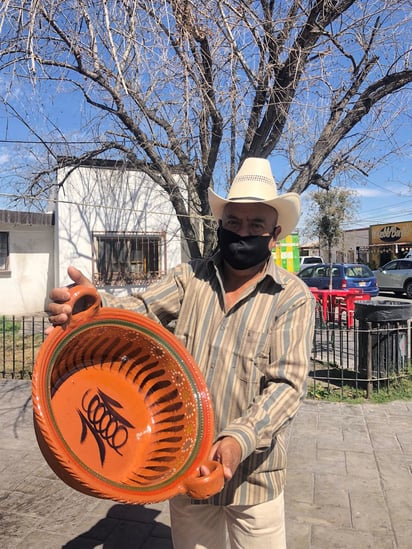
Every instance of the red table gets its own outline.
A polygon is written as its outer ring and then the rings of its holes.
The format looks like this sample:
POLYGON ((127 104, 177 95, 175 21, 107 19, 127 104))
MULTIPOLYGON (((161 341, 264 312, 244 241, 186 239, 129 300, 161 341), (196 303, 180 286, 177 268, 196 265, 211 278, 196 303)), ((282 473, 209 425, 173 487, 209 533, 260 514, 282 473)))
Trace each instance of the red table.
POLYGON ((322 311, 322 317, 325 322, 334 321, 335 317, 335 312, 337 309, 339 322, 341 322, 341 318, 342 312, 346 312, 347 327, 352 328, 354 324, 354 318, 355 302, 362 300, 371 300, 370 295, 363 292, 363 290, 354 288, 345 290, 343 289, 321 289, 310 287, 310 289, 316 299, 320 304, 322 311))

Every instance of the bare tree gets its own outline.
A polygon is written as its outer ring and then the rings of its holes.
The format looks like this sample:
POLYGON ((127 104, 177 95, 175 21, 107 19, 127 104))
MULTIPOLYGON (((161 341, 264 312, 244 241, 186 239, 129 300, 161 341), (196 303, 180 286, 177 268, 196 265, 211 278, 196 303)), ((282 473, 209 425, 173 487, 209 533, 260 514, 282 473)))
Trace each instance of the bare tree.
POLYGON ((49 113, 54 130, 50 136, 36 132, 48 155, 46 166, 30 180, 25 195, 44 195, 49 191, 50 177, 63 155, 84 160, 110 155, 144 171, 169 194, 193 257, 210 253, 214 243, 214 227, 207 200, 207 188, 212 185, 223 188, 246 156, 275 157, 278 165, 287 166, 278 186, 301 194, 311 183, 326 188, 342 173, 368 173, 375 161, 368 144, 385 130, 387 135, 406 103, 405 94, 412 77, 409 67, 411 2, 406 0, 264 0, 247 2, 243 0, 149 0, 3 0, 0 9, 0 75, 10 83, 2 92, 4 104, 19 116, 13 87, 27 78, 36 90, 57 93, 63 88, 79 92, 89 117, 81 133, 92 142, 81 151, 63 140, 57 123, 49 113), (176 181, 175 166, 184 174, 185 189, 176 181))

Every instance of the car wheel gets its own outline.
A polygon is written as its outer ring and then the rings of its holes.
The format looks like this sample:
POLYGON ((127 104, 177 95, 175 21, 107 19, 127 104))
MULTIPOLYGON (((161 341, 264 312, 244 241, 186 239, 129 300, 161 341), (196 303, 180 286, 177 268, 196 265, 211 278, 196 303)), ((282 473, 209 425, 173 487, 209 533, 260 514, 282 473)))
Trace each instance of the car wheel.
POLYGON ((405 290, 408 298, 411 299, 412 299, 412 281, 408 281, 405 287, 405 290))

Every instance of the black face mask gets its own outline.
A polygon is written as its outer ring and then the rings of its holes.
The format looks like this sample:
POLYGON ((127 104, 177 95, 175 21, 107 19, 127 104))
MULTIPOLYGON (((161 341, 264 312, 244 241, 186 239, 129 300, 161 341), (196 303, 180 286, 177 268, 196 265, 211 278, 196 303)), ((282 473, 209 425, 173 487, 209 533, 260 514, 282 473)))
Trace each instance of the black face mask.
POLYGON ((268 246, 272 236, 241 236, 220 226, 218 229, 218 242, 222 257, 228 262, 230 266, 236 269, 243 270, 257 265, 261 263, 269 257, 271 253, 268 246))

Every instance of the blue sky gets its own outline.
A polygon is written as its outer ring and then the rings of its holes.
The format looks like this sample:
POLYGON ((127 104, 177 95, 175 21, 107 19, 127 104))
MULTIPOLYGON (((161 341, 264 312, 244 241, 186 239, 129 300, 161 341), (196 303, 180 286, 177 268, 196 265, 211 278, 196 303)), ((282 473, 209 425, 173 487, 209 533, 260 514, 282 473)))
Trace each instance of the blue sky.
MULTIPOLYGON (((361 176, 354 184, 346 181, 345 188, 353 190, 357 193, 359 203, 353 220, 345 224, 345 229, 363 228, 372 225, 390 222, 412 221, 412 158, 410 154, 412 141, 411 142, 412 128, 404 129, 398 140, 404 144, 404 155, 397 157, 393 156, 387 159, 383 165, 370 171, 368 176, 361 176)), ((306 201, 304 193, 303 198, 303 210, 305 209, 306 201)), ((309 187, 308 192, 313 189, 309 187)))
POLYGON ((399 185, 392 183, 387 179, 381 181, 380 178, 376 177, 377 182, 373 181, 365 188, 355 188, 360 198, 360 208, 355 221, 351 222, 349 228, 355 228, 395 221, 412 221, 412 196, 411 191, 406 188, 406 185, 399 185))
MULTIPOLYGON (((355 220, 349 223, 346 228, 364 227, 373 224, 407 220, 412 220, 412 199, 411 186, 412 161, 410 111, 399 105, 395 95, 389 105, 390 112, 383 111, 382 120, 382 132, 377 131, 376 142, 371 142, 370 147, 373 156, 384 159, 389 149, 396 148, 396 137, 399 138, 399 144, 404 150, 402 156, 385 158, 386 163, 379 168, 371 171, 368 176, 354 182, 345 182, 346 187, 356 190, 360 199, 360 207, 355 220), (396 136, 391 135, 391 122, 396 117, 397 129, 396 136), (386 121, 386 113, 390 117, 386 121)), ((36 90, 31 87, 31 79, 23 79, 24 71, 18 71, 19 77, 13 78, 11 66, 0 73, 0 97, 7 97, 43 136, 52 136, 57 140, 62 141, 63 136, 69 141, 81 141, 86 136, 88 113, 77 87, 63 82, 36 79, 36 90), (49 114, 57 127, 47 121, 49 114)), ((8 207, 7 192, 12 193, 18 182, 24 183, 22 177, 28 174, 29 159, 35 159, 38 167, 45 166, 45 152, 35 145, 20 144, 12 140, 32 141, 36 139, 23 124, 6 115, 5 106, 0 102, 0 208, 8 207)), ((408 51, 408 27, 401 25, 398 30, 401 38, 394 53, 392 42, 387 52, 381 50, 383 68, 388 61, 393 62, 392 55, 403 55, 404 51, 408 51)), ((403 20, 404 11, 396 9, 393 16, 389 16, 387 31, 391 37, 391 21, 403 20)), ((359 53, 358 48, 359 40, 348 34, 355 58, 359 53)), ((326 55, 322 62, 325 70, 334 68, 335 56, 331 57, 329 64, 326 55)), ((322 82, 319 88, 311 89, 308 96, 311 100, 317 97, 316 93, 322 93, 322 82)), ((107 129, 104 122, 100 122, 98 131, 102 133, 107 129)), ((69 154, 69 150, 62 147, 58 154, 69 154)), ((338 62, 346 66, 350 62, 346 58, 338 62)), ((272 156, 274 166, 277 161, 275 152, 272 156)), ((77 149, 81 151, 82 145, 77 149)))
MULTIPOLYGON (((398 133, 399 141, 404 148, 404 156, 386 158, 384 165, 371 171, 368 177, 363 177, 354 184, 346 182, 346 187, 354 190, 358 193, 360 205, 356 218, 344 228, 358 228, 381 223, 412 220, 412 194, 411 190, 412 176, 412 158, 410 154, 411 136, 411 127, 405 126, 405 120, 409 120, 407 116, 403 118, 403 126, 398 133)), ((30 98, 21 90, 23 96, 19 102, 22 114, 28 115, 32 124, 45 130, 44 122, 48 109, 52 110, 54 119, 67 139, 74 141, 82 139, 81 125, 84 121, 80 104, 72 93, 62 93, 48 99, 46 94, 39 104, 37 96, 36 101, 38 109, 34 112, 30 108, 30 98)), ((8 174, 12 179, 15 166, 17 177, 27 161, 27 146, 11 141, 35 141, 35 138, 22 123, 6 115, 4 108, 0 103, 0 208, 8 208, 8 199, 2 194, 7 194, 6 183, 8 174)), ((307 191, 303 196, 303 210, 305 210, 307 191)), ((37 146, 28 146, 36 154, 37 146)), ((272 168, 276 163, 276 158, 272 157, 272 168)), ((38 157, 41 164, 42 153, 38 157)), ((14 87, 14 93, 18 93, 14 87)))
MULTIPOLYGON (((395 221, 412 221, 412 195, 411 188, 407 185, 412 183, 412 158, 394 159, 392 164, 371 172, 362 185, 358 184, 346 187, 353 189, 359 195, 359 209, 354 220, 349 223, 345 228, 359 228, 371 225, 395 221)), ((11 168, 17 151, 22 149, 18 143, 0 143, 0 168, 3 174, 11 168)), ((23 132, 17 130, 12 132, 13 136, 8 139, 34 139, 23 132)), ((7 208, 7 198, 0 195, 0 208, 7 208)), ((0 193, 5 190, 0 177, 0 193)), ((303 209, 305 210, 306 201, 304 192, 303 199, 303 209)), ((5 138, 0 135, 0 140, 5 138)), ((309 187, 308 191, 314 189, 309 187)))
MULTIPOLYGON (((407 182, 412 180, 405 176, 403 181, 398 180, 395 184, 391 174, 392 166, 370 173, 366 186, 357 186, 348 187, 357 192, 359 200, 359 207, 355 215, 353 220, 344 225, 344 229, 349 229, 366 228, 372 225, 405 221, 412 221, 412 192, 407 187, 407 182)), ((412 173, 412 160, 397 160, 397 165, 403 168, 410 166, 409 173, 412 173)), ((304 222, 304 214, 308 204, 304 193, 302 197, 302 227, 304 222)))
POLYGON ((356 216, 356 220, 350 223, 348 228, 355 228, 395 221, 412 221, 412 178, 410 175, 412 172, 412 159, 405 158, 393 159, 393 163, 383 168, 376 170, 372 170, 365 182, 365 186, 355 186, 349 187, 357 192, 359 197, 360 207, 356 216))
POLYGON ((395 221, 412 221, 412 158, 394 158, 389 164, 379 169, 373 170, 365 180, 365 186, 350 187, 357 192, 360 202, 360 206, 356 221, 352 222, 350 228, 363 227, 371 225, 395 221))

